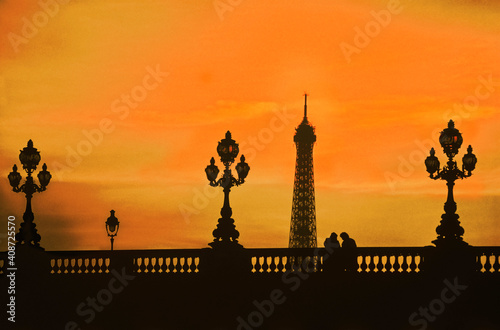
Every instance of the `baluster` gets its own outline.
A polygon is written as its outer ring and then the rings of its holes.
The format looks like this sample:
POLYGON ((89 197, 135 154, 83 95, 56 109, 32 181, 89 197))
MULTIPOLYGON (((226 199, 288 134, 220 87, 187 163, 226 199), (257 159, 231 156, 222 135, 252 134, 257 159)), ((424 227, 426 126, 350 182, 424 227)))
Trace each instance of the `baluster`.
POLYGON ((72 258, 71 258, 69 262, 69 273, 74 274, 75 272, 76 259, 72 258))
POLYGON ((85 258, 84 261, 84 265, 83 263, 84 269, 84 273, 88 273, 90 272, 89 270, 90 260, 89 258, 85 258))
POLYGON ((262 268, 260 260, 261 257, 260 256, 256 256, 256 260, 255 267, 256 273, 260 273, 262 268))
POLYGON ((138 258, 135 258, 135 262, 136 270, 137 273, 144 273, 144 268, 143 270, 144 264, 143 265, 144 260, 140 257, 136 257, 138 258))
POLYGON ((164 258, 162 257, 158 257, 157 260, 157 272, 159 273, 163 273, 164 271, 164 258))
POLYGON ((276 258, 278 257, 271 257, 270 271, 271 273, 275 273, 277 268, 276 258))
POLYGON ((180 273, 184 273, 185 272, 186 262, 185 258, 183 257, 178 257, 179 263, 179 271, 180 273))
POLYGON ((78 258, 76 262, 76 273, 81 274, 83 274, 85 270, 85 266, 84 265, 85 259, 83 258, 78 258))
POLYGON ((199 257, 195 257, 194 259, 195 269, 196 269, 195 272, 199 272, 199 267, 198 269, 199 265, 199 261, 200 261, 199 257))
POLYGON ((59 272, 60 274, 64 274, 65 266, 64 268, 64 263, 65 259, 63 258, 59 259, 60 261, 59 266, 60 270, 59 272))
POLYGON ((83 273, 83 260, 82 258, 78 258, 76 264, 76 273, 80 274, 83 273))
POLYGON ((484 265, 485 271, 486 273, 490 273, 490 271, 492 267, 491 263, 490 262, 490 257, 489 253, 485 253, 486 257, 486 261, 484 265))
POLYGON ((150 258, 148 257, 143 257, 142 260, 142 265, 141 269, 143 273, 149 273, 150 271, 151 270, 147 267, 150 265, 150 258))
POLYGON ((109 273, 110 260, 110 258, 105 258, 105 273, 109 273))
POLYGON ((252 257, 250 258, 252 267, 251 272, 254 273, 257 271, 255 269, 256 261, 257 258, 256 257, 252 257))
POLYGON ((170 258, 168 257, 164 257, 163 260, 163 264, 162 268, 164 273, 169 273, 172 271, 169 268, 170 262, 170 258))
POLYGON ((97 273, 97 259, 95 258, 91 258, 91 273, 97 273))
POLYGON ((390 264, 390 272, 392 273, 396 273, 395 266, 395 264, 398 258, 398 255, 397 254, 393 254, 391 255, 390 264))
POLYGON ((382 260, 384 256, 380 255, 378 257, 378 262, 376 266, 377 272, 379 273, 383 271, 384 265, 382 261, 382 260))
POLYGON ((141 257, 136 257, 135 260, 135 272, 138 273, 142 273, 142 268, 141 270, 142 263, 143 261, 141 257))
POLYGON ((408 267, 409 269, 409 264, 407 262, 407 255, 404 255, 403 253, 403 264, 401 265, 402 269, 402 272, 409 272, 408 267))
POLYGON ((103 258, 95 258, 95 273, 101 273, 102 259, 103 258))
POLYGON ((56 273, 59 274, 63 273, 62 272, 61 267, 62 269, 62 259, 57 259, 56 273))
POLYGON ((184 261, 183 270, 184 268, 184 273, 189 273, 190 271, 190 257, 183 257, 184 261))
POLYGON ((85 261, 85 273, 91 273, 91 258, 86 258, 85 261))
POLYGON ((153 273, 157 273, 158 271, 158 262, 156 257, 152 257, 154 258, 151 258, 151 267, 150 271, 153 273))
POLYGON ((366 273, 367 271, 368 266, 366 262, 366 260, 367 256, 363 255, 361 255, 362 261, 360 265, 361 269, 362 274, 363 273, 366 273))
POLYGON ((419 255, 416 255, 415 258, 415 263, 416 261, 417 263, 417 268, 416 270, 417 272, 421 272, 424 266, 423 267, 424 263, 424 257, 419 255), (418 259, 418 263, 417 261, 417 257, 418 259))
POLYGON ((498 273, 500 269, 499 258, 500 256, 494 256, 494 261, 493 268, 494 272, 498 273))
POLYGON ((142 263, 140 267, 141 268, 141 272, 143 273, 147 273, 149 271, 148 269, 149 261, 150 263, 149 257, 141 257, 142 263))
POLYGON ((56 260, 54 259, 50 259, 51 271, 50 273, 53 274, 57 273, 55 272, 55 268, 56 260))
POLYGON ((174 273, 178 273, 180 272, 179 265, 179 261, 178 257, 175 257, 170 260, 172 260, 173 270, 174 273))
POLYGON ((66 259, 63 259, 62 267, 63 269, 62 273, 67 274, 68 272, 69 259, 68 258, 64 258, 66 259))
POLYGON ((103 258, 99 258, 98 261, 98 273, 102 273, 104 272, 103 269, 103 265, 104 261, 103 258))

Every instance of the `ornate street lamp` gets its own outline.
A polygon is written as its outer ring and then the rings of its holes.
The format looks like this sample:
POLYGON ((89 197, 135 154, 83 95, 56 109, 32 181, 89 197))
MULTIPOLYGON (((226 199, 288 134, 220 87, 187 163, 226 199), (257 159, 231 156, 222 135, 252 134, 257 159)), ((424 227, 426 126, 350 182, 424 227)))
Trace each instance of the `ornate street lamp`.
POLYGON ((9 173, 8 178, 14 192, 22 192, 26 195, 27 203, 25 212, 23 216, 23 223, 21 223, 19 232, 16 235, 17 244, 44 249, 40 247, 40 242, 41 238, 37 231, 31 206, 31 200, 35 192, 41 192, 46 190, 52 176, 47 170, 46 164, 43 164, 42 169, 37 175, 40 185, 39 187, 33 180, 32 174, 36 169, 41 159, 40 153, 37 149, 33 147, 33 141, 29 140, 26 147, 21 150, 20 153, 19 158, 24 169, 28 175, 24 184, 19 186, 22 178, 20 173, 17 170, 17 165, 13 165, 13 171, 9 173))
POLYGON ((111 251, 113 251, 113 249, 114 237, 118 235, 117 234, 119 229, 119 224, 120 224, 118 220, 115 216, 115 211, 111 209, 110 214, 112 214, 108 218, 105 224, 107 233, 110 238, 111 244, 111 251))
POLYGON ((213 156, 210 161, 210 165, 206 167, 205 172, 210 185, 214 187, 221 186, 224 192, 224 203, 220 213, 221 217, 218 221, 217 228, 213 231, 214 241, 208 245, 214 247, 241 246, 238 242, 239 233, 235 228, 234 221, 231 217, 233 213, 229 203, 229 194, 230 190, 234 185, 238 186, 244 183, 250 169, 249 165, 245 162, 245 158, 242 154, 240 161, 236 166, 236 170, 238 174, 238 179, 232 176, 229 166, 233 163, 239 152, 238 144, 231 138, 231 133, 227 131, 225 138, 218 143, 217 150, 219 156, 225 167, 222 177, 217 181, 219 170, 215 163, 213 156))
POLYGON ((462 171, 457 166, 457 162, 452 159, 457 153, 463 141, 461 134, 454 126, 454 122, 450 120, 447 128, 442 131, 439 140, 444 152, 448 157, 447 165, 440 169, 440 163, 435 154, 434 147, 430 151, 430 155, 426 158, 425 163, 427 171, 430 175, 430 178, 435 180, 440 179, 447 181, 448 191, 448 195, 447 200, 444 205, 445 214, 443 214, 440 224, 436 229, 438 236, 433 242, 436 246, 452 247, 469 246, 463 239, 464 229, 460 226, 459 217, 455 212, 457 207, 453 197, 453 188, 455 180, 459 178, 463 179, 471 176, 477 162, 477 158, 472 152, 472 147, 469 145, 467 152, 463 157, 462 162, 462 171))

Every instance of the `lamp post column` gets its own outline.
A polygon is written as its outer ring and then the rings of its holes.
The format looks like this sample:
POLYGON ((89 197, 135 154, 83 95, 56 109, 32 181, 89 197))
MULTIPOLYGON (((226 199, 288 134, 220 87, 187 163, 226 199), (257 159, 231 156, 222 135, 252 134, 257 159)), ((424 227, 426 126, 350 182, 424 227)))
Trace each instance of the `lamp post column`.
POLYGON ((238 173, 238 180, 233 176, 231 172, 230 166, 234 161, 239 152, 238 144, 231 138, 231 133, 228 131, 225 138, 218 143, 217 151, 221 160, 225 167, 224 172, 221 178, 217 180, 219 170, 216 165, 213 156, 210 161, 210 165, 206 167, 205 171, 210 185, 214 187, 223 186, 224 198, 223 206, 220 212, 221 218, 219 218, 217 226, 213 231, 214 241, 208 244, 214 248, 222 247, 241 246, 238 242, 239 234, 234 224, 234 220, 231 218, 232 214, 232 210, 230 206, 229 195, 232 187, 243 184, 246 177, 250 169, 242 154, 240 161, 236 166, 236 170, 238 173))
POLYGON ((20 151, 19 158, 27 175, 26 180, 21 186, 20 183, 22 178, 20 174, 17 170, 17 165, 13 165, 13 171, 9 173, 8 178, 14 192, 18 193, 21 192, 25 194, 26 200, 26 208, 23 217, 23 221, 20 226, 19 232, 15 236, 18 245, 29 246, 44 250, 40 246, 40 242, 41 238, 37 231, 31 204, 31 200, 34 193, 45 191, 47 186, 49 183, 52 176, 47 170, 47 165, 43 163, 42 170, 37 174, 40 187, 34 182, 32 174, 36 169, 41 159, 40 152, 35 148, 34 148, 32 140, 29 140, 27 146, 20 151))
POLYGON ((430 154, 425 161, 426 167, 431 179, 435 180, 440 179, 446 181, 448 193, 444 208, 445 213, 441 217, 440 225, 435 229, 438 236, 433 242, 436 246, 452 247, 469 246, 463 239, 464 229, 460 226, 459 215, 456 214, 457 206, 456 202, 454 201, 453 190, 456 180, 466 178, 471 176, 477 162, 477 158, 472 152, 472 146, 468 147, 467 154, 463 156, 462 163, 463 161, 462 171, 457 166, 457 162, 452 159, 458 152, 463 140, 460 132, 454 126, 454 122, 450 120, 448 127, 442 131, 439 140, 444 152, 448 157, 448 163, 441 169, 433 148, 431 149, 430 154))
POLYGON ((232 183, 231 179, 232 177, 230 168, 226 168, 224 172, 224 175, 222 183, 224 195, 224 201, 223 206, 220 213, 223 219, 224 218, 230 218, 232 215, 232 209, 230 206, 229 199, 229 195, 232 187, 232 183))
POLYGON ((105 223, 105 227, 107 232, 108 237, 110 237, 111 247, 111 251, 113 251, 114 237, 118 235, 117 234, 119 229, 120 223, 116 217, 115 215, 115 211, 111 209, 110 213, 110 217, 108 217, 105 223))

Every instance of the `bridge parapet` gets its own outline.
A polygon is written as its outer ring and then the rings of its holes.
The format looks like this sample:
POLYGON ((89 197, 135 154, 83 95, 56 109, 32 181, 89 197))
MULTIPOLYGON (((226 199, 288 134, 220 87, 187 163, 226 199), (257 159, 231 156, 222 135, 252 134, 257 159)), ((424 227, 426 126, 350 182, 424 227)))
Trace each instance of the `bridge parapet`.
MULTIPOLYGON (((122 250, 108 251, 96 250, 74 251, 54 251, 46 252, 46 260, 50 265, 50 275, 96 275, 109 273, 111 269, 125 266, 137 274, 194 275, 204 272, 200 268, 200 263, 211 249, 166 249, 164 250, 122 250)), ((241 256, 251 261, 251 274, 261 274, 284 273, 288 271, 315 272, 325 272, 325 261, 331 256, 325 248, 256 248, 254 249, 244 249, 241 256)), ((368 274, 404 274, 419 273, 425 270, 426 261, 438 250, 433 247, 360 247, 356 249, 357 259, 357 273, 368 274)), ((500 274, 500 247, 479 246, 467 248, 469 252, 475 257, 476 271, 485 274, 500 274)), ((3 251, 0 255, 0 275, 4 275, 8 267, 8 253, 3 251)), ((224 273, 224 268, 219 270, 224 273)))

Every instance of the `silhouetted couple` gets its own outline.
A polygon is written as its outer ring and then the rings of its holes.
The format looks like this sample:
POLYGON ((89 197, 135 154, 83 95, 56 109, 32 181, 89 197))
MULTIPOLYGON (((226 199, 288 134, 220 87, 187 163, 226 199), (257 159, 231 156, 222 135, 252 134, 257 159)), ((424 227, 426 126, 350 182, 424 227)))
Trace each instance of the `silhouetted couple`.
POLYGON ((354 239, 350 238, 348 234, 343 231, 340 235, 343 241, 341 246, 339 242, 337 234, 334 232, 326 239, 324 243, 327 253, 324 258, 324 267, 325 271, 340 271, 357 272, 358 267, 357 258, 356 243, 354 239))

